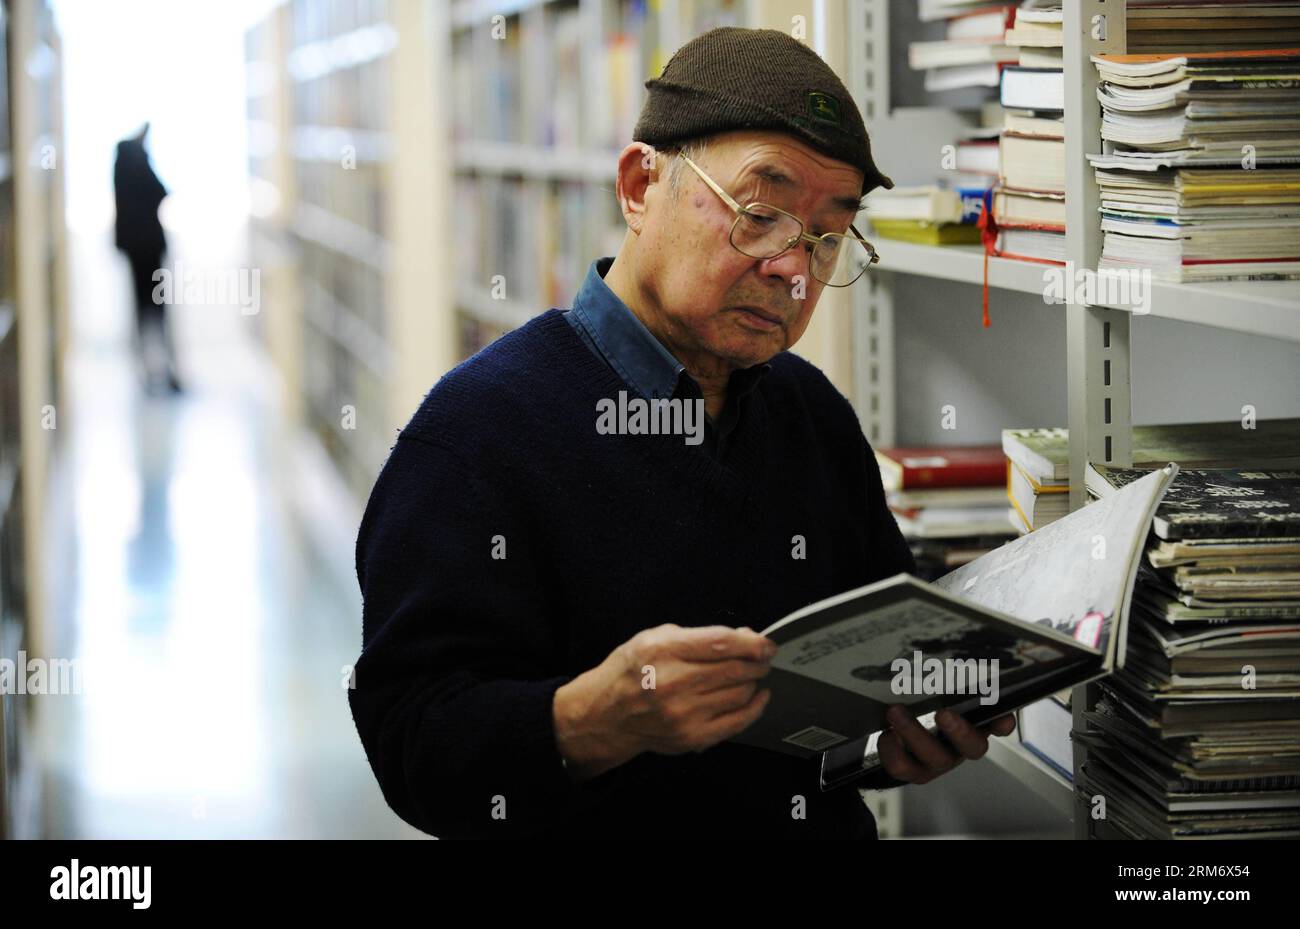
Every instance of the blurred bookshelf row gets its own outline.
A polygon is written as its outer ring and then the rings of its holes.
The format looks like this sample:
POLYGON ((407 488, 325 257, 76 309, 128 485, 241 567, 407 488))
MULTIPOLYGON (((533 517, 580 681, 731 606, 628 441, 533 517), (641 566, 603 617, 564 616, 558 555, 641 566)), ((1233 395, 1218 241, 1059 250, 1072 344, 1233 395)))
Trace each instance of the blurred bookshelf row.
POLYGON ((613 192, 617 152, 630 138, 648 80, 682 42, 714 26, 743 24, 754 8, 752 0, 528 0, 426 4, 397 0, 342 4, 319 0, 292 0, 276 6, 245 34, 252 264, 262 270, 264 303, 271 309, 256 321, 286 384, 286 406, 323 445, 354 496, 364 501, 397 432, 428 388, 451 366, 550 306, 567 307, 593 259, 617 252, 624 226, 613 192))
POLYGON ((613 193, 618 152, 630 141, 644 95, 643 83, 657 74, 680 43, 715 26, 744 25, 744 4, 730 0, 684 0, 674 3, 639 0, 554 0, 521 4, 517 15, 502 18, 496 4, 462 3, 453 12, 451 133, 455 155, 458 262, 457 308, 459 320, 458 355, 466 357, 545 307, 567 305, 595 257, 617 253, 625 226, 613 193))
MULTIPOLYGON (((50 4, 35 1, 0 5, 0 190, 0 661, 25 674, 25 655, 45 654, 48 612, 46 576, 53 566, 44 553, 48 515, 49 470, 60 427, 68 422, 62 387, 63 360, 67 341, 66 241, 64 211, 61 51, 59 38, 50 4)), ((36 702, 25 692, 0 686, 0 839, 36 834, 39 782, 30 748, 36 702)))

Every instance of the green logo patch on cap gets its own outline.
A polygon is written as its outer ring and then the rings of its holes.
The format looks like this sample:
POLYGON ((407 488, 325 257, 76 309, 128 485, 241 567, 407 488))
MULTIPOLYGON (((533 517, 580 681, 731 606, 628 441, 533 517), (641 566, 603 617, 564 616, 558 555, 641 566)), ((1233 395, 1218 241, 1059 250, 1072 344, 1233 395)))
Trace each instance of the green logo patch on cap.
POLYGON ((812 118, 820 122, 832 124, 837 127, 842 127, 839 101, 834 96, 818 91, 809 91, 807 96, 809 112, 812 118))

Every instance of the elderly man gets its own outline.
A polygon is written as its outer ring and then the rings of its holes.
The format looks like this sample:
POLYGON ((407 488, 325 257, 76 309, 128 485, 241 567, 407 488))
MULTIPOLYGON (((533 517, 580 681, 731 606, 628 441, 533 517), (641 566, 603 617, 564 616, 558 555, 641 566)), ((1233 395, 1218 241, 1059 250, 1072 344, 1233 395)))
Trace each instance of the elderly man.
MULTIPOLYGON (((874 166, 862 118, 841 82, 816 54, 782 32, 719 28, 683 46, 654 81, 633 138, 618 160, 617 195, 628 227, 617 257, 595 261, 569 312, 550 310, 443 376, 399 437, 371 495, 357 541, 357 569, 364 597, 364 644, 349 697, 357 728, 385 799, 407 822, 442 837, 876 837, 875 822, 855 788, 925 782, 987 751, 987 735, 956 717, 945 719, 946 742, 933 737, 900 707, 880 745, 885 777, 822 793, 816 763, 730 742, 765 711, 772 642, 753 631, 811 602, 915 567, 885 502, 878 470, 851 406, 816 368, 788 351, 805 331, 824 285, 844 286, 859 278, 875 256, 851 224, 866 191, 893 183, 874 166), (692 440, 689 415, 663 420, 674 428, 639 428, 625 413, 633 401, 699 408, 704 430, 692 440), (795 536, 802 537, 804 558, 791 557, 795 536)), ((1009 734, 1013 721, 1003 717, 991 731, 1009 734)))

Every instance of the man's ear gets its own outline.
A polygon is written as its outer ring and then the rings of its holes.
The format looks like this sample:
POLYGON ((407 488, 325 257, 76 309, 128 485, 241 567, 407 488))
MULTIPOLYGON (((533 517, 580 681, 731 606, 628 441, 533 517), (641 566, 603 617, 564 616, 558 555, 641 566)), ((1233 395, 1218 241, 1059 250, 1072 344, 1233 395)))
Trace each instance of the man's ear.
POLYGON ((639 235, 643 227, 647 210, 647 196, 651 188, 660 184, 665 178, 664 168, 665 160, 651 145, 634 141, 622 151, 619 158, 616 191, 621 210, 629 229, 639 235))

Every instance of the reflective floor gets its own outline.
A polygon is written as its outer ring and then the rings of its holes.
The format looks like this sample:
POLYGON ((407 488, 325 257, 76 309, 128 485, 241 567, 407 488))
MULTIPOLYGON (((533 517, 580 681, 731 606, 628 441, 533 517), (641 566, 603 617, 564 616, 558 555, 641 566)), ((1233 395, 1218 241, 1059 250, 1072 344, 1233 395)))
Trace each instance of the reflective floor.
POLYGON ((181 327, 184 394, 146 398, 126 338, 106 332, 83 334, 68 360, 68 391, 59 425, 63 447, 52 480, 69 536, 53 547, 51 652, 82 660, 83 694, 44 697, 36 711, 38 753, 42 759, 43 835, 50 838, 317 838, 422 836, 387 809, 366 763, 347 705, 343 668, 355 660, 360 644, 360 599, 350 567, 355 515, 328 494, 306 495, 303 458, 295 452, 295 437, 278 416, 277 391, 256 342, 252 319, 231 310, 190 310, 181 327))

